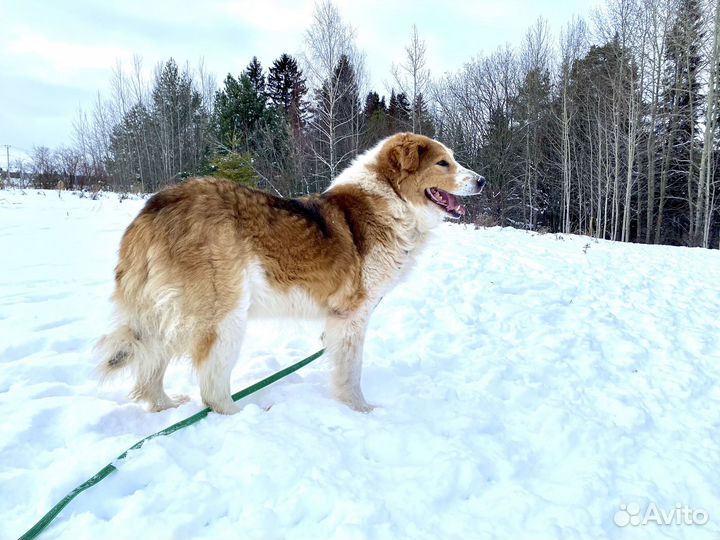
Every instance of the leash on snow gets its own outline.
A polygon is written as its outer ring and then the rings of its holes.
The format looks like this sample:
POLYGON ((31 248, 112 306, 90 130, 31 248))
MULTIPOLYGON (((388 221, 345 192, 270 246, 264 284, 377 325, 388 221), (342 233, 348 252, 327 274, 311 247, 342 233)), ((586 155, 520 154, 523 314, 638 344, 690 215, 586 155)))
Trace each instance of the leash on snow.
MULTIPOLYGON (((33 540, 43 531, 78 494, 93 486, 118 469, 110 462, 92 477, 75 488, 59 502, 25 533, 17 540, 33 540)), ((308 357, 232 395, 233 401, 237 401, 252 394, 269 385, 291 374, 320 357, 324 352, 324 348, 308 357)), ((211 408, 205 408, 197 413, 166 428, 148 436, 139 441, 116 458, 114 462, 121 461, 127 457, 128 452, 141 448, 145 442, 154 438, 168 435, 196 423, 204 418, 211 412, 211 408)))

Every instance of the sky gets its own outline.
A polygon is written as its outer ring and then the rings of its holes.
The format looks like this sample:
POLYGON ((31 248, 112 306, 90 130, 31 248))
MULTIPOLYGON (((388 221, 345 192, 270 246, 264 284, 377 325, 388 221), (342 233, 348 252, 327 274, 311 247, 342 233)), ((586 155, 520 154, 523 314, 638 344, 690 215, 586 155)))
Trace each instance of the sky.
MULTIPOLYGON (((149 74, 155 65, 172 57, 181 65, 198 66, 201 61, 218 82, 229 72, 238 75, 255 55, 266 69, 282 53, 298 55, 303 49, 303 35, 311 20, 314 1, 266 0, 205 1, 137 0, 108 1, 100 0, 0 0, 0 145, 11 145, 11 160, 31 153, 34 146, 58 147, 72 144, 73 124, 80 109, 90 111, 99 93, 108 95, 112 70, 119 63, 129 69, 137 56, 149 74)), ((376 0, 336 0, 342 19, 356 30, 357 46, 365 52, 371 86, 381 94, 389 92, 392 65, 402 61, 413 23, 417 25, 420 37, 426 42, 428 65, 434 77, 456 70, 476 55, 490 52, 503 44, 519 45, 527 29, 541 16, 546 19, 555 36, 574 15, 588 17, 598 4, 597 0, 406 1, 376 0)), ((5 167, 5 149, 0 146, 0 166, 5 167)))

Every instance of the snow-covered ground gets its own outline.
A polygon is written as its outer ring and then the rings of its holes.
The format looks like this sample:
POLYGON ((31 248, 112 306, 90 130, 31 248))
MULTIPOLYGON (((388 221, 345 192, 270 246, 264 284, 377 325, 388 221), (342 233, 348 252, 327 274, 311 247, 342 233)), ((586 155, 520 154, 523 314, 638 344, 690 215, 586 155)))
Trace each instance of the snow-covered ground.
MULTIPOLYGON (((74 500, 41 538, 557 538, 718 538, 720 534, 720 252, 708 250, 632 245, 498 228, 481 230, 450 224, 443 226, 412 276, 382 301, 373 318, 366 345, 364 390, 377 409, 369 415, 357 413, 329 398, 328 366, 323 359, 245 401, 242 412, 231 417, 214 414, 188 429, 149 442, 118 464, 120 470, 74 500)), ((68 193, 0 191, 0 538, 17 538, 69 491, 138 440, 202 408, 188 364, 177 363, 166 377, 169 392, 191 394, 192 403, 155 415, 128 401, 129 380, 99 388, 93 378, 92 345, 109 326, 113 271, 120 235, 144 202, 110 195, 95 201, 68 193)), ((279 323, 252 326, 233 379, 235 391, 319 349, 320 327, 279 323)))

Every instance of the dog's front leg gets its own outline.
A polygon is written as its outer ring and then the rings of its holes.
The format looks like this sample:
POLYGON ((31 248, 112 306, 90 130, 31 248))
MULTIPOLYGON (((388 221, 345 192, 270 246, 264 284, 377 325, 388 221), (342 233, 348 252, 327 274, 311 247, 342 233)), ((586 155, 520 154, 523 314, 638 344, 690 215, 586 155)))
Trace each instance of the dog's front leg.
POLYGON ((358 411, 368 413, 374 408, 366 402, 361 389, 361 375, 363 351, 363 347, 369 314, 366 310, 345 315, 337 313, 331 314, 327 319, 323 338, 326 351, 334 364, 333 383, 333 389, 336 398, 358 411))

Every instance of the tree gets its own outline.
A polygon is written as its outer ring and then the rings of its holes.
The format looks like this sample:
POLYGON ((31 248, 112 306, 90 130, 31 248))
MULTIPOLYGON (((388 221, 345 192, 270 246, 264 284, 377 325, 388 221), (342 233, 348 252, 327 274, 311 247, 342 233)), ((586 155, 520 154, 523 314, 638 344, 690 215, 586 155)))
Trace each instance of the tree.
MULTIPOLYGON (((250 167, 253 171, 253 185, 272 190, 281 195, 280 188, 289 194, 297 190, 296 182, 302 182, 304 175, 295 138, 301 137, 300 128, 292 129, 283 104, 288 103, 287 113, 294 114, 296 122, 301 120, 294 103, 301 102, 301 90, 298 79, 285 97, 274 91, 279 88, 275 85, 281 78, 276 77, 268 88, 275 93, 268 106, 265 96, 259 91, 246 71, 237 80, 230 74, 226 77, 224 87, 216 93, 213 121, 218 148, 214 163, 222 164, 226 162, 233 166, 240 162, 241 169, 231 174, 247 176, 244 171, 250 167)), ((255 58, 251 65, 260 66, 255 58)))
POLYGON ((146 188, 152 189, 158 185, 153 181, 160 173, 158 169, 160 148, 157 144, 148 145, 148 134, 155 130, 151 112, 141 102, 130 108, 119 123, 113 129, 110 138, 110 153, 112 157, 109 163, 110 170, 118 177, 124 180, 123 184, 136 183, 142 191, 146 188))
POLYGON ((265 97, 265 76, 263 72, 262 65, 254 55, 251 61, 246 68, 245 73, 249 79, 253 89, 258 96, 265 97))
POLYGON ((54 189, 61 178, 57 161, 56 156, 51 149, 45 146, 38 146, 33 148, 31 156, 33 165, 32 173, 35 180, 35 186, 44 189, 54 189))
POLYGON ((522 213, 520 175, 518 169, 519 156, 518 136, 514 114, 518 85, 517 60, 512 50, 508 46, 495 51, 487 58, 478 57, 469 62, 456 74, 448 74, 433 89, 435 124, 440 139, 454 149, 456 158, 464 164, 486 176, 490 181, 482 197, 475 197, 468 204, 468 215, 491 214, 496 223, 503 225, 514 223, 522 225, 522 213))
POLYGON ((387 111, 388 117, 388 126, 389 134, 406 131, 411 129, 412 115, 411 107, 406 95, 403 93, 396 94, 394 89, 392 89, 387 111))
POLYGON ((586 186, 580 188, 589 193, 587 200, 589 222, 596 236, 617 239, 622 222, 623 188, 631 189, 627 179, 633 170, 633 164, 627 159, 628 145, 637 144, 627 136, 632 124, 632 109, 628 106, 630 94, 637 92, 631 59, 616 37, 601 46, 592 45, 584 57, 574 62, 570 75, 568 91, 576 112, 570 135, 571 140, 580 142, 580 147, 576 152, 577 177, 586 179, 586 186))
POLYGON ((549 187, 544 176, 547 168, 546 158, 551 118, 551 95, 549 65, 549 49, 547 23, 540 18, 526 35, 524 48, 521 52, 521 67, 523 79, 518 89, 516 100, 514 117, 520 126, 523 143, 523 153, 522 160, 524 171, 523 193, 524 221, 531 228, 538 226, 538 215, 544 215, 549 209, 549 187))
POLYGON ((331 78, 322 85, 315 93, 313 116, 327 119, 322 124, 316 133, 316 145, 317 155, 324 164, 330 165, 329 157, 332 156, 335 170, 338 171, 356 155, 359 148, 359 143, 357 139, 361 122, 361 108, 359 98, 359 90, 354 68, 347 56, 341 55, 331 78), (332 128, 333 138, 325 137, 331 125, 329 116, 326 112, 332 110, 332 128), (327 132, 322 128, 328 128, 327 132))
POLYGON ((696 137, 698 130, 698 119, 702 98, 700 91, 699 73, 701 69, 700 46, 704 33, 701 29, 702 18, 699 0, 679 0, 674 16, 674 21, 668 37, 665 59, 665 77, 661 105, 661 113, 664 119, 660 134, 664 145, 661 167, 661 189, 658 213, 658 227, 656 231, 656 243, 662 239, 661 227, 665 227, 672 238, 693 238, 692 243, 697 242, 693 220, 696 202, 694 196, 697 179, 700 154, 696 137), (668 209, 673 215, 669 224, 663 222, 668 209), (686 212, 685 216, 680 215, 684 205, 686 212))
POLYGON ((417 26, 413 23, 410 42, 405 49, 406 56, 404 62, 399 65, 393 65, 393 77, 401 93, 408 97, 412 105, 410 113, 410 126, 412 131, 416 133, 422 133, 423 125, 420 116, 422 112, 422 96, 425 92, 430 81, 430 73, 426 66, 426 44, 418 35, 417 26))
MULTIPOLYGON (((656 197, 658 174, 658 150, 662 151, 662 140, 658 135, 661 130, 662 118, 660 101, 663 84, 663 64, 671 20, 667 15, 671 10, 671 3, 675 0, 644 0, 644 10, 647 20, 649 37, 645 54, 647 58, 646 69, 648 73, 645 79, 647 84, 643 87, 644 101, 650 105, 647 114, 648 124, 643 135, 646 140, 645 144, 646 178, 646 208, 644 241, 651 244, 659 233, 660 226, 656 221, 656 197)), ((665 188, 661 189, 664 195, 665 188)))
POLYGON ((702 238, 698 243, 706 248, 710 246, 710 240, 712 217, 715 210, 715 200, 716 184, 713 180, 713 165, 716 170, 720 170, 720 163, 713 164, 712 156, 714 152, 720 159, 720 146, 717 142, 720 137, 717 127, 720 119, 720 109, 718 103, 720 88, 720 3, 715 2, 715 7, 712 44, 708 55, 710 67, 708 77, 707 104, 705 114, 705 126, 698 185, 697 206, 695 228, 697 235, 702 238))
MULTIPOLYGON (((632 226, 633 203, 640 204, 641 196, 634 197, 635 188, 639 185, 638 180, 637 162, 639 139, 639 127, 642 110, 641 89, 643 82, 645 59, 644 55, 633 55, 634 50, 643 50, 648 35, 642 21, 640 4, 635 0, 608 0, 606 8, 607 16, 599 20, 600 35, 607 43, 612 45, 609 49, 613 70, 607 76, 612 94, 610 103, 613 120, 611 135, 613 168, 612 174, 610 226, 610 239, 628 241, 633 233, 632 226)), ((638 229, 642 224, 639 219, 634 221, 638 229)))
POLYGON ((365 149, 369 148, 388 135, 388 121, 387 108, 384 97, 381 98, 377 92, 370 91, 365 98, 365 102, 362 113, 363 123, 363 142, 360 149, 365 149))
POLYGON ((561 184, 560 230, 566 233, 571 232, 571 207, 576 207, 578 228, 583 231, 587 231, 592 235, 592 217, 586 221, 585 207, 588 199, 584 184, 579 177, 573 178, 573 170, 578 171, 576 152, 577 141, 571 137, 573 122, 577 112, 577 107, 570 94, 571 75, 572 67, 581 55, 581 51, 585 48, 586 28, 582 19, 573 19, 562 32, 560 40, 561 60, 558 86, 560 91, 557 97, 556 115, 559 128, 560 143, 556 145, 558 156, 561 184), (575 186, 576 204, 572 205, 573 185, 575 186))
POLYGON ((271 103, 283 110, 289 121, 294 133, 298 134, 304 128, 307 118, 308 106, 305 100, 307 92, 306 80, 295 59, 287 54, 282 54, 273 64, 269 71, 267 81, 267 93, 271 103))
POLYGON ((427 136, 431 138, 435 136, 435 130, 432 117, 430 114, 424 95, 420 92, 416 97, 413 104, 413 114, 416 122, 415 127, 416 132, 427 136))
POLYGON ((151 95, 151 116, 154 135, 159 147, 157 156, 160 164, 160 174, 152 179, 153 189, 160 185, 188 176, 200 167, 207 154, 208 148, 204 139, 208 122, 208 113, 203 103, 201 94, 194 86, 192 77, 188 69, 180 72, 174 60, 170 59, 164 65, 157 67, 151 95))
POLYGON ((312 133, 312 151, 316 166, 314 189, 319 190, 337 175, 342 164, 358 150, 360 135, 360 109, 358 105, 347 117, 347 106, 358 101, 362 70, 363 58, 354 45, 354 30, 343 22, 335 5, 328 0, 323 0, 315 5, 312 24, 305 34, 306 51, 305 56, 306 72, 315 90, 315 99, 309 123, 312 133))
POLYGON ((252 157, 249 152, 239 153, 230 152, 216 155, 211 162, 214 172, 216 176, 230 180, 240 185, 251 187, 257 187, 257 177, 252 162, 252 157))
POLYGON ((523 192, 521 180, 522 170, 516 157, 521 153, 521 140, 513 124, 511 109, 498 102, 489 113, 488 122, 484 132, 483 143, 479 159, 483 162, 482 173, 492 179, 489 209, 498 224, 505 226, 509 224, 523 224, 522 220, 526 205, 523 200, 523 192))
POLYGON ((258 93, 251 79, 247 74, 242 74, 237 80, 229 73, 224 82, 224 88, 216 92, 214 110, 213 123, 217 144, 223 151, 250 151, 254 145, 253 134, 264 117, 266 109, 264 96, 258 93))
POLYGON ((139 189, 153 191, 167 183, 175 181, 204 170, 209 154, 209 104, 204 101, 204 95, 198 88, 192 72, 186 67, 181 71, 173 59, 158 65, 151 84, 146 84, 143 79, 140 61, 136 59, 133 76, 128 76, 119 64, 113 74, 112 87, 112 99, 104 101, 99 96, 91 119, 82 113, 76 123, 76 135, 82 160, 83 178, 90 178, 94 181, 103 179, 107 174, 113 187, 123 189, 135 186, 139 189))
POLYGON ((295 133, 282 110, 278 107, 272 106, 267 108, 262 119, 258 124, 253 134, 254 143, 252 152, 254 169, 260 180, 257 185, 262 188, 271 190, 280 195, 298 195, 304 192, 302 188, 306 185, 300 142, 302 134, 295 133))

